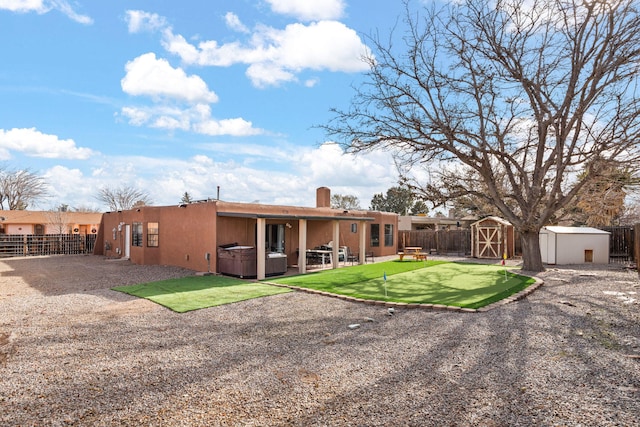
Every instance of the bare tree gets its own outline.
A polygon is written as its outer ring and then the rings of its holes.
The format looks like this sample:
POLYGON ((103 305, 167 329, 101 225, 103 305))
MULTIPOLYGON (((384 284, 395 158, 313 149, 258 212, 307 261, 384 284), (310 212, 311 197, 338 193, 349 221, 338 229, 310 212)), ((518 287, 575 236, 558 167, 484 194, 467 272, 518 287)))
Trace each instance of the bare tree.
POLYGON ((79 205, 75 207, 74 206, 73 211, 77 212, 92 213, 97 213, 101 212, 101 209, 95 207, 84 205, 79 205))
POLYGON ((406 3, 406 29, 401 52, 392 43, 371 39, 376 57, 367 58, 370 68, 369 81, 357 89, 353 102, 347 111, 334 110, 335 118, 323 127, 352 152, 380 149, 393 149, 398 153, 399 161, 408 168, 426 165, 431 175, 430 182, 417 182, 428 194, 427 200, 449 200, 470 194, 490 201, 522 235, 523 269, 533 271, 543 271, 538 234, 558 210, 580 196, 582 189, 606 169, 624 164, 637 173, 640 157, 639 142, 640 118, 639 99, 640 23, 637 0, 465 0, 450 3, 441 9, 424 9, 423 16, 411 10, 411 5, 406 3), (470 170, 478 176, 479 185, 461 178, 470 170))
POLYGON ((71 230, 72 225, 70 219, 69 211, 65 209, 65 205, 61 205, 59 208, 48 211, 46 214, 49 226, 51 227, 52 234, 69 234, 71 230))
POLYGON ((116 188, 103 187, 99 191, 96 199, 106 204, 111 211, 126 210, 130 209, 134 207, 147 205, 151 203, 151 199, 147 193, 143 191, 127 185, 116 188))
POLYGON ((359 201, 357 197, 353 195, 332 194, 331 197, 331 207, 335 209, 357 210, 361 209, 359 201))
POLYGON ((632 189, 637 188, 638 180, 633 178, 630 172, 624 169, 611 168, 603 171, 600 178, 591 182, 585 186, 580 198, 576 204, 575 214, 574 219, 578 222, 589 226, 598 227, 611 226, 618 222, 624 212, 627 193, 626 189, 632 189))
POLYGON ((22 210, 27 209, 29 205, 40 200, 48 195, 48 186, 44 178, 32 172, 28 169, 22 170, 0 170, 0 206, 2 209, 15 210, 22 210))

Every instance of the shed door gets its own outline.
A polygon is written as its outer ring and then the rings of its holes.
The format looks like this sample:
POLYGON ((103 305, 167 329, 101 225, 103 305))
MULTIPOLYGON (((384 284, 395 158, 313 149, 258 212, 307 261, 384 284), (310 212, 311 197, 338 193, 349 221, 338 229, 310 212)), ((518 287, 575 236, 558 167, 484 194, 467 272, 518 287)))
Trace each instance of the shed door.
POLYGON ((556 260, 550 261, 549 260, 549 250, 548 235, 545 233, 540 233, 539 236, 539 241, 541 253, 542 262, 545 263, 549 263, 554 264, 556 260))
POLYGON ((478 245, 477 256, 481 258, 501 258, 502 256, 501 244, 502 240, 501 231, 501 227, 477 227, 478 232, 477 245, 478 245))

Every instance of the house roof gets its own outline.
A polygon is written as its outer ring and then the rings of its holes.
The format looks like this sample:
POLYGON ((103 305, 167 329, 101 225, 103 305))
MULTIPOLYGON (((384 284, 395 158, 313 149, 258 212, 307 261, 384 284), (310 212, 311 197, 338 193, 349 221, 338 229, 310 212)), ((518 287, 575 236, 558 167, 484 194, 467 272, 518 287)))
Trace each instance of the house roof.
POLYGON ((595 228, 591 227, 580 227, 558 226, 547 226, 542 229, 547 230, 553 233, 558 234, 599 234, 606 235, 610 234, 609 232, 595 228))
POLYGON ((218 216, 234 217, 253 218, 280 219, 288 219, 295 220, 299 219, 312 220, 344 220, 359 221, 357 220, 366 221, 373 221, 376 219, 372 217, 341 216, 337 215, 333 216, 325 215, 299 214, 279 214, 259 213, 233 212, 218 212, 218 216))
POLYGON ((0 210, 0 222, 4 224, 52 224, 56 223, 77 224, 89 225, 100 224, 103 213, 81 212, 68 212, 46 211, 9 210, 0 210))

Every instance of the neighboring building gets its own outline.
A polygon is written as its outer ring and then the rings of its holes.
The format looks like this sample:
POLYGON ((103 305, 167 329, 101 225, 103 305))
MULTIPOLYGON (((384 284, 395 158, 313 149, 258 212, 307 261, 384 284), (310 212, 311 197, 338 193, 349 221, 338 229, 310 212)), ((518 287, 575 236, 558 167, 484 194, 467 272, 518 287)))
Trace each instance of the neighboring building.
POLYGON ((479 218, 472 216, 466 216, 462 218, 457 218, 450 214, 450 217, 429 217, 425 215, 399 216, 398 227, 400 231, 438 230, 452 230, 469 228, 471 224, 479 218))
POLYGON ((543 263, 560 265, 567 264, 581 264, 586 263, 605 264, 609 263, 609 249, 610 233, 596 228, 587 227, 546 226, 541 230, 539 235, 542 260, 543 263))
POLYGON ((102 218, 102 213, 46 211, 8 210, 0 210, 0 234, 11 235, 34 235, 57 234, 97 234, 98 229, 102 218))
POLYGON ((143 206, 132 210, 104 213, 99 231, 94 253, 114 257, 125 257, 137 264, 173 265, 200 271, 220 272, 218 251, 229 245, 233 245, 238 257, 255 257, 257 279, 263 279, 270 271, 270 261, 282 262, 282 258, 286 256, 286 265, 290 267, 297 266, 299 272, 306 272, 308 250, 335 242, 327 252, 327 258, 336 267, 340 257, 341 249, 347 248, 363 262, 367 253, 372 252, 374 256, 394 255, 397 251, 398 214, 367 211, 348 211, 330 208, 330 189, 321 186, 316 193, 316 208, 239 203, 216 200, 172 206, 143 206))

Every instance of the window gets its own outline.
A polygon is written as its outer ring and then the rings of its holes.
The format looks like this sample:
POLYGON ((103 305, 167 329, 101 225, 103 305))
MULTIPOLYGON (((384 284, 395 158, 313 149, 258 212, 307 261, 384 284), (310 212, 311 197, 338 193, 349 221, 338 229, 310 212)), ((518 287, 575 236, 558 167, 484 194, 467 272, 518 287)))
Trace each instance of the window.
POLYGON ((142 246, 143 230, 143 226, 141 222, 133 222, 132 227, 132 246, 142 246))
POLYGON ((379 239, 380 229, 380 225, 378 224, 371 224, 371 242, 370 242, 372 247, 379 247, 380 243, 380 237, 379 239))
POLYGON ((388 247, 389 246, 393 246, 394 244, 393 228, 393 224, 385 224, 384 229, 384 245, 388 247))
POLYGON ((157 222, 148 222, 147 225, 147 247, 159 247, 159 226, 157 222))
POLYGON ((351 226, 351 233, 357 233, 357 223, 352 223, 351 226))

